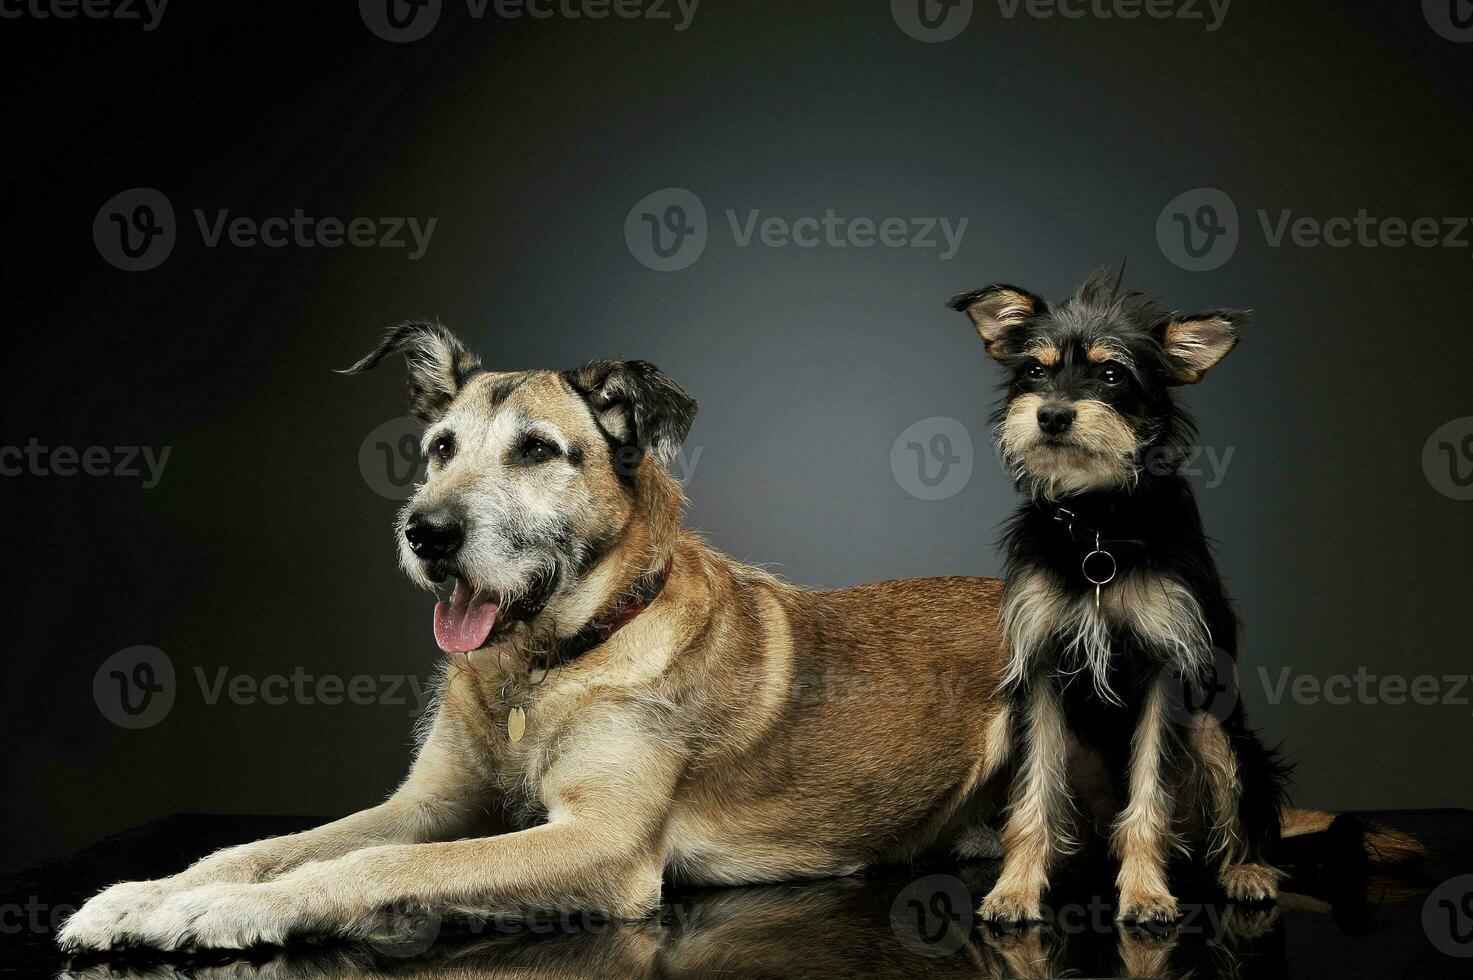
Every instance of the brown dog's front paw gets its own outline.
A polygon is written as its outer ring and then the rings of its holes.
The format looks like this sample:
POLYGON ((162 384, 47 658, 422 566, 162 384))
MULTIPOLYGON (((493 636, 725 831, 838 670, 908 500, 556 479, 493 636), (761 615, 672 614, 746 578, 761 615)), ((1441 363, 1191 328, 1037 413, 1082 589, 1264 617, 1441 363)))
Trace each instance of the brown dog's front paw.
POLYGON ((1039 894, 1020 891, 1002 891, 994 888, 983 901, 978 911, 979 917, 985 921, 1000 925, 1014 925, 1042 922, 1040 899, 1039 894))
POLYGON ((1167 893, 1154 894, 1144 893, 1131 894, 1121 893, 1117 921, 1128 924, 1158 927, 1174 925, 1181 916, 1176 899, 1167 893))
POLYGON ((1270 866, 1259 864, 1237 864, 1223 869, 1219 875, 1219 882, 1228 898, 1235 902, 1250 903, 1264 903, 1276 900, 1280 881, 1284 874, 1270 866))

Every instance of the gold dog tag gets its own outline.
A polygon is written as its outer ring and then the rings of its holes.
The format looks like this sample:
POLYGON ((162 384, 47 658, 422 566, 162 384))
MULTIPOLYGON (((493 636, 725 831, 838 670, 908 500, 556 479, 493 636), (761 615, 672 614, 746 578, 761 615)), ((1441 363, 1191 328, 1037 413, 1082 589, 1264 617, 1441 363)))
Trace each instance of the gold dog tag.
POLYGON ((508 715, 507 727, 508 737, 512 743, 519 743, 524 736, 526 725, 526 711, 519 706, 511 709, 508 715))

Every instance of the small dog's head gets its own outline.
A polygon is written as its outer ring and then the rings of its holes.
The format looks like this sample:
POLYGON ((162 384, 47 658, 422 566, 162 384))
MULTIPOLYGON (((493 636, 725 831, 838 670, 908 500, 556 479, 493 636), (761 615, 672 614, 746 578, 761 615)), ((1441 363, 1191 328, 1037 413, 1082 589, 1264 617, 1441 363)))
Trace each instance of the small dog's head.
POLYGON ((957 296, 948 305, 969 315, 991 356, 1010 371, 996 429, 999 448, 1019 484, 1031 493, 1053 499, 1078 493, 1133 486, 1148 454, 1158 449, 1172 455, 1191 434, 1191 421, 1172 399, 1171 387, 1197 382, 1235 346, 1244 313, 1224 310, 1192 315, 1164 312, 1140 292, 1119 290, 1119 281, 1102 271, 1091 276, 1073 296, 1054 307, 1029 290, 998 284, 957 296))
POLYGON ((397 527, 401 565, 413 580, 430 590, 450 588, 450 595, 436 606, 434 635, 445 652, 466 652, 506 638, 519 623, 533 624, 541 615, 575 630, 600 610, 617 577, 668 559, 679 527, 681 489, 665 466, 677 453, 696 415, 696 402, 651 364, 640 361, 605 361, 566 371, 499 372, 486 370, 454 334, 438 323, 408 322, 391 330, 380 345, 346 372, 363 372, 395 352, 406 357, 411 413, 426 424, 421 447, 427 459, 427 478, 400 512, 397 527))

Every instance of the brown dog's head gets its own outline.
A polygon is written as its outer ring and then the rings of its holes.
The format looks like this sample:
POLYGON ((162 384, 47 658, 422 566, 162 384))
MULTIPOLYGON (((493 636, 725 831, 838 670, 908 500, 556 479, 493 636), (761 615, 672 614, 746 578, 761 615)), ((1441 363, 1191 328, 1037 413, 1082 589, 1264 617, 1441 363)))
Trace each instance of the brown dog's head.
POLYGON ((401 510, 397 524, 401 565, 411 578, 428 589, 451 588, 450 597, 436 606, 435 636, 443 651, 460 654, 502 640, 520 623, 553 622, 559 635, 575 631, 602 608, 608 594, 638 575, 663 566, 673 549, 682 499, 679 485, 666 468, 679 450, 698 409, 695 401, 651 364, 641 361, 604 361, 567 371, 490 372, 448 329, 437 323, 409 322, 392 329, 378 347, 345 372, 358 374, 396 352, 406 357, 411 413, 427 424, 421 444, 428 461, 427 480, 401 510))

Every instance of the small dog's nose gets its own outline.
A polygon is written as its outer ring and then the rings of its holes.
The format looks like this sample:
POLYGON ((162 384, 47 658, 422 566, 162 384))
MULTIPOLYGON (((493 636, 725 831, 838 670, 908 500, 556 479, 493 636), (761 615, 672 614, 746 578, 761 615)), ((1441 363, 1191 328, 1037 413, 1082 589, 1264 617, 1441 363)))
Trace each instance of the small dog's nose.
POLYGON ((451 558, 457 553, 463 541, 463 525, 458 519, 443 510, 429 513, 412 515, 404 530, 405 537, 412 551, 417 557, 428 560, 451 558))
POLYGON ((1040 429, 1048 435, 1059 435, 1066 431, 1072 424, 1076 415, 1074 409, 1060 403, 1046 403, 1038 409, 1037 418, 1040 429))

